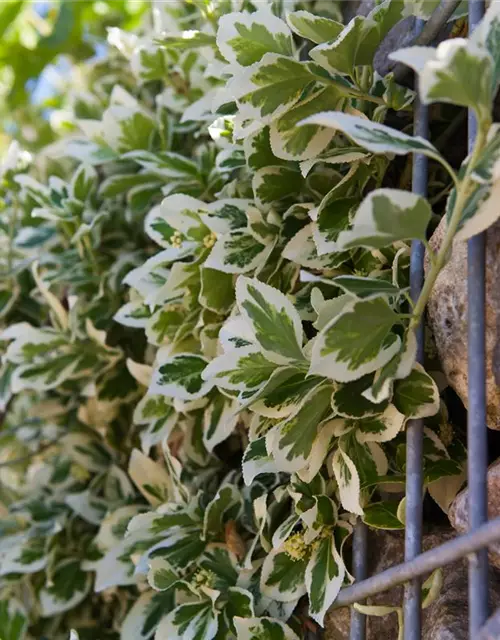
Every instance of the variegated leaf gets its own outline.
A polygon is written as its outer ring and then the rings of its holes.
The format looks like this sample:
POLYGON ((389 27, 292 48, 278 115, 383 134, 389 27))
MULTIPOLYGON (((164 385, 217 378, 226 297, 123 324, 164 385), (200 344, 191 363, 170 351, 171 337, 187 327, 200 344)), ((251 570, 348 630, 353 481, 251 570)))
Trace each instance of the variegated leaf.
POLYGON ((177 398, 181 400, 191 400, 203 397, 208 393, 212 386, 207 377, 203 378, 202 374, 207 366, 207 361, 201 356, 186 353, 173 356, 160 357, 157 361, 157 365, 154 371, 151 384, 148 392, 153 395, 162 395, 177 398))
POLYGON ((327 611, 336 598, 344 580, 345 572, 344 563, 336 547, 333 531, 327 531, 314 542, 314 550, 306 568, 305 577, 309 601, 309 615, 321 625, 324 625, 324 617, 327 611))
POLYGON ((349 302, 342 309, 322 330, 313 344, 310 373, 325 376, 340 382, 347 382, 358 379, 386 364, 400 349, 400 339, 391 329, 398 321, 398 317, 383 297, 376 297, 371 299, 349 302))
POLYGON ((239 276, 236 285, 236 300, 241 313, 251 326, 255 339, 267 357, 278 364, 285 364, 291 362, 305 360, 302 350, 303 334, 301 320, 292 304, 282 292, 257 280, 239 276))
POLYGON ((228 14, 221 17, 217 36, 217 46, 222 54, 230 63, 246 67, 260 61, 265 54, 269 52, 290 56, 293 51, 293 42, 291 32, 285 22, 275 16, 267 6, 253 13, 237 12, 228 14))
POLYGON ((374 153, 404 155, 415 152, 423 154, 433 158, 439 159, 439 152, 429 141, 417 136, 412 136, 387 126, 353 115, 333 111, 329 111, 310 116, 298 125, 314 124, 335 129, 344 133, 362 147, 374 153))
POLYGON ((298 635, 285 624, 278 620, 264 617, 256 618, 251 618, 235 617, 234 622, 237 633, 237 640, 256 640, 256 638, 263 640, 299 640, 298 635))
POLYGON ((420 196, 401 190, 383 188, 372 191, 361 204, 354 217, 352 229, 340 232, 337 241, 339 249, 351 249, 357 247, 363 247, 379 249, 401 240, 409 240, 414 239, 425 240, 427 227, 432 215, 432 211, 427 201, 420 196))
POLYGON ((420 364, 416 363, 408 377, 401 380, 397 380, 394 385, 394 389, 393 402, 397 409, 408 418, 416 419, 433 416, 439 411, 440 400, 439 391, 435 382, 432 378, 423 368, 420 364))

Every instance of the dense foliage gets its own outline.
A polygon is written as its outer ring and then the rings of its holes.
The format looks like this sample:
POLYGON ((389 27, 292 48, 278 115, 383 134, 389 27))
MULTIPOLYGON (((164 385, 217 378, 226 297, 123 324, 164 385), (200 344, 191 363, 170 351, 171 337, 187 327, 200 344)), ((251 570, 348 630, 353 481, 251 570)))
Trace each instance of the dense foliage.
POLYGON ((425 486, 444 511, 463 481, 463 446, 451 429, 437 382, 417 361, 415 333, 431 289, 455 237, 468 238, 489 226, 500 214, 495 204, 500 135, 490 115, 500 76, 500 7, 495 3, 472 38, 448 40, 436 48, 408 48, 393 56, 417 71, 421 100, 473 108, 479 121, 476 147, 456 174, 432 143, 410 135, 414 92, 374 73, 373 57, 382 39, 397 22, 426 3, 383 0, 370 14, 343 25, 337 2, 180 1, 160 4, 136 31, 109 29, 107 55, 78 69, 83 88, 71 105, 69 135, 32 157, 13 142, 2 164, 0 246, 2 331, 0 481, 3 510, 0 536, 0 629, 4 639, 80 637, 130 640, 301 639, 313 620, 320 624, 342 585, 350 582, 348 548, 356 516, 375 527, 398 529, 404 527, 405 425, 412 418, 425 418, 425 486), (449 218, 441 251, 432 253, 424 291, 417 302, 408 296, 410 241, 426 241, 433 211, 428 200, 408 191, 408 167, 394 158, 416 152, 431 158, 434 202, 449 218))

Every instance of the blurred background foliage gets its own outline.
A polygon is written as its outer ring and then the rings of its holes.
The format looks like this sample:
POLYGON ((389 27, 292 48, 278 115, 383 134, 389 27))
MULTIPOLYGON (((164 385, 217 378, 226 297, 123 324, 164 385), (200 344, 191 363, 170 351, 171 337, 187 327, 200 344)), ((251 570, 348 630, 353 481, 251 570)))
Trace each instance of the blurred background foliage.
POLYGON ((54 141, 71 126, 64 118, 65 110, 78 92, 79 76, 79 65, 84 62, 97 61, 105 55, 107 28, 116 26, 133 31, 140 23, 144 13, 150 4, 147 0, 1 0, 0 10, 0 155, 4 152, 11 139, 16 138, 25 149, 36 150, 54 141))

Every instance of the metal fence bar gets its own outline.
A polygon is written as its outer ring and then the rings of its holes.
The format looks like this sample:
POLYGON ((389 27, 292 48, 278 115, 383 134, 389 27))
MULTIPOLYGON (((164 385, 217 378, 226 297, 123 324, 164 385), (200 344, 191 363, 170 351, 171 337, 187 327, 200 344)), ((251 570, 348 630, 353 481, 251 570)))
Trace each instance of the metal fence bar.
MULTIPOLYGON (((468 412, 468 477, 469 499, 469 531, 477 530, 487 519, 487 438, 486 415, 486 372, 485 319, 485 232, 468 241, 468 412)), ((488 560, 487 549, 483 549, 469 558, 469 637, 475 640, 488 617, 488 560)), ((484 15, 485 5, 484 0, 469 0, 469 34, 484 15)), ((469 112, 469 151, 473 147, 477 128, 474 114, 469 112)))
MULTIPOLYGON (((367 576, 367 560, 368 534, 367 527, 359 517, 354 530, 353 547, 353 571, 356 581, 363 581, 367 576)), ((350 640, 365 640, 366 636, 366 616, 353 608, 351 611, 350 634, 350 640)))
MULTIPOLYGON (((423 463, 423 420, 413 420, 408 422, 406 433, 407 442, 406 460, 405 560, 412 560, 422 552, 423 463)), ((421 578, 417 577, 405 585, 404 614, 404 640, 421 640, 422 612, 421 578)), ((410 270, 410 292, 412 301, 416 302, 423 287, 425 246, 421 241, 413 241, 411 249, 410 270)), ((427 194, 428 160, 425 155, 414 155, 412 183, 412 192, 425 197, 427 194)), ((428 139, 428 110, 417 98, 414 111, 414 134, 428 139)), ((417 360, 422 363, 424 352, 424 326, 422 321, 417 330, 417 360)), ((417 20, 415 31, 418 37, 424 25, 424 20, 417 20)))
POLYGON ((363 581, 342 589, 332 607, 334 609, 351 605, 406 582, 418 576, 422 576, 433 571, 438 568, 447 565, 500 540, 500 516, 484 524, 474 531, 462 535, 421 554, 412 560, 392 567, 363 581))

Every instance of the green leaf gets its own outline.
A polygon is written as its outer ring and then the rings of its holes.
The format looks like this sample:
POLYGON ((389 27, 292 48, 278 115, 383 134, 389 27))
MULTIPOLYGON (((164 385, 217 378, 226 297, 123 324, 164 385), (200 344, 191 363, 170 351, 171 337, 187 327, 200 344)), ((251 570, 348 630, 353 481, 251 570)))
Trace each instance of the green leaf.
POLYGON ((253 204, 251 200, 236 198, 228 198, 219 200, 207 205, 204 205, 206 209, 206 213, 201 213, 200 217, 209 229, 216 234, 225 234, 237 229, 243 229, 247 227, 248 219, 248 210, 253 204))
POLYGON ((163 79, 167 73, 167 59, 165 51, 163 48, 153 44, 145 44, 135 48, 130 61, 131 69, 140 82, 144 83, 163 79))
POLYGON ((273 459, 267 452, 266 445, 266 437, 262 436, 249 443, 243 455, 242 465, 243 478, 246 486, 251 486, 254 480, 259 474, 277 473, 277 468, 273 459))
POLYGON ((421 47, 410 47, 391 54, 391 59, 401 62, 413 68, 419 75, 419 95, 424 104, 430 104, 436 102, 446 102, 474 109, 480 121, 489 121, 493 96, 493 60, 487 49, 479 46, 471 39, 454 38, 440 43, 436 49, 421 47))
POLYGON ((408 376, 411 371, 416 358, 417 343, 414 331, 407 331, 403 338, 400 348, 392 358, 376 372, 373 383, 371 388, 363 392, 363 396, 370 401, 377 403, 387 399, 392 393, 394 379, 402 379, 408 376))
POLYGON ((201 288, 199 298, 200 304, 207 309, 221 315, 225 314, 230 310, 234 303, 235 298, 233 278, 231 274, 223 273, 219 271, 205 267, 200 270, 201 278, 201 288))
POLYGON ((152 395, 161 395, 175 397, 184 400, 189 400, 202 397, 210 390, 212 384, 202 378, 202 373, 205 369, 207 365, 207 361, 201 356, 186 353, 160 359, 154 372, 149 391, 152 395))
POLYGON ((98 177, 94 168, 85 164, 81 164, 80 166, 73 175, 70 185, 70 192, 73 198, 82 202, 85 202, 94 192, 97 186, 98 177))
POLYGON ((46 566, 48 558, 47 553, 48 540, 45 536, 39 535, 29 536, 25 535, 3 553, 0 569, 0 576, 8 575, 12 573, 25 574, 35 573, 41 570, 46 566))
POLYGON ((80 561, 68 559, 61 562, 51 571, 51 582, 50 586, 45 586, 41 591, 39 595, 42 614, 45 618, 57 615, 75 608, 86 596, 91 586, 91 576, 83 571, 80 566, 80 561))
POLYGON ((222 394, 218 394, 205 411, 204 428, 203 441, 206 448, 210 452, 219 444, 229 437, 235 428, 238 421, 238 415, 239 403, 226 397, 222 394))
POLYGON ((254 346, 231 350, 211 361, 203 373, 203 379, 220 388, 244 392, 246 396, 252 397, 268 380, 278 365, 269 360, 254 346))
POLYGON ((271 418, 280 418, 285 417, 296 411, 309 392, 324 381, 324 378, 316 376, 306 376, 306 372, 291 367, 276 370, 271 377, 268 384, 260 392, 256 401, 252 403, 251 408, 252 412, 271 418))
POLYGON ((361 117, 334 111, 328 111, 307 118, 298 125, 300 126, 314 124, 335 129, 343 132, 356 143, 374 153, 385 154, 392 153, 398 155, 405 155, 409 153, 420 153, 436 159, 440 158, 439 152, 432 144, 423 138, 416 136, 411 136, 400 131, 384 125, 376 123, 361 117))
POLYGON ((186 51, 192 49, 208 46, 215 47, 216 43, 216 39, 214 35, 202 31, 192 30, 187 31, 183 31, 180 35, 165 33, 158 40, 158 42, 165 46, 166 49, 172 49, 178 51, 186 51))
POLYGON ((235 617, 234 622, 237 633, 237 640, 299 640, 299 637, 285 624, 279 620, 263 617, 257 618, 235 617))
POLYGON ((211 640, 216 637, 218 626, 218 613, 209 599, 199 601, 178 606, 174 610, 161 620, 155 635, 155 640, 203 640, 211 640))
POLYGON ((379 414, 383 412, 387 406, 388 400, 386 399, 379 403, 374 403, 364 397, 363 392, 370 388, 373 381, 373 374, 368 374, 354 381, 339 385, 335 387, 332 396, 332 408, 335 414, 347 418, 360 418, 367 417, 379 414))
POLYGON ((499 7, 494 3, 490 3, 489 7, 481 21, 470 36, 470 41, 474 44, 486 49, 490 55, 493 62, 492 83, 492 95, 496 93, 500 79, 500 18, 499 7))
POLYGON ((337 21, 302 10, 291 12, 287 14, 287 22, 292 31, 303 38, 309 39, 317 44, 332 40, 337 38, 343 29, 343 25, 337 21))
POLYGON ((246 231, 234 231, 230 233, 220 236, 214 246, 204 265, 205 267, 231 274, 237 274, 246 273, 254 270, 259 266, 265 264, 273 248, 273 244, 263 244, 256 239, 254 235, 246 231))
MULTIPOLYGON (((210 587, 218 591, 226 591, 237 583, 239 574, 239 566, 235 555, 225 546, 218 543, 214 543, 207 546, 205 551, 199 561, 199 565, 202 570, 210 574, 210 587)), ((234 512, 226 511, 226 515, 230 520, 234 512)))
MULTIPOLYGON (((459 241, 465 241, 487 229, 499 219, 500 213, 496 205, 500 191, 500 181, 496 180, 490 190, 489 185, 482 185, 471 194, 465 207, 461 219, 459 229, 455 237, 459 241)), ((454 193, 449 198, 449 207, 454 201, 454 193)))
POLYGON ((167 591, 173 588, 178 581, 178 576, 173 570, 170 564, 163 558, 152 558, 149 563, 148 582, 152 588, 158 591, 167 591))
POLYGON ((266 54, 261 61, 245 87, 246 93, 239 98, 240 104, 253 106, 265 123, 272 119, 282 115, 292 107, 299 99, 307 86, 316 82, 317 78, 311 71, 309 63, 296 61, 291 58, 272 54, 266 54))
POLYGON ((121 632, 121 640, 150 640, 166 611, 170 611, 174 606, 174 594, 170 592, 162 593, 158 593, 150 590, 140 595, 135 602, 122 623, 121 632))
POLYGON ((225 15, 220 18, 217 36, 217 46, 224 57, 231 63, 236 63, 245 67, 260 61, 266 53, 271 52, 291 57, 293 50, 293 43, 291 33, 286 23, 271 13, 270 9, 266 7, 253 13, 240 13, 236 12, 225 15))
POLYGON ((303 334, 301 320, 296 310, 286 296, 278 290, 257 280, 239 276, 236 285, 236 298, 238 306, 244 318, 248 321, 255 339, 268 359, 279 364, 285 364, 296 361, 304 361, 304 356, 302 350, 303 334))
POLYGON ((340 249, 350 249, 358 247, 363 247, 379 249, 398 241, 414 239, 425 240, 427 227, 432 215, 432 211, 427 200, 418 195, 400 190, 383 188, 373 191, 364 199, 354 217, 352 229, 340 232, 337 242, 340 249))
POLYGON ((309 601, 309 615, 323 627, 325 614, 336 598, 344 580, 345 570, 343 561, 335 546, 335 540, 332 531, 325 536, 321 536, 315 544, 314 550, 306 569, 305 577, 309 601))
POLYGON ((369 417, 364 417, 358 421, 355 421, 357 431, 356 432, 357 439, 360 443, 367 442, 385 442, 394 439, 402 429, 405 421, 405 416, 393 405, 388 405, 382 414, 369 417))
POLYGON ((292 555, 293 550, 287 551, 291 543, 288 541, 285 545, 276 550, 272 550, 267 555, 264 561, 262 569, 260 587, 263 594, 268 597, 280 602, 285 602, 296 601, 306 593, 305 578, 305 573, 307 565, 307 552, 300 547, 297 554, 292 555))
POLYGON ((334 475, 338 486, 340 498, 342 505, 347 511, 360 515, 364 514, 360 502, 360 494, 361 488, 359 475, 356 466, 352 460, 343 450, 339 445, 333 456, 331 464, 334 475))
POLYGON ((321 44, 311 50, 310 55, 316 62, 333 74, 347 75, 354 76, 356 66, 372 65, 375 52, 382 40, 388 32, 401 18, 403 6, 401 1, 385 0, 379 4, 366 16, 357 16, 351 20, 334 41, 321 44))
POLYGON ((417 419, 436 415, 439 410, 440 402, 439 391, 436 384, 432 378, 423 368, 420 364, 415 364, 409 376, 402 380, 397 380, 394 385, 394 389, 393 402, 397 409, 408 418, 417 419))
POLYGON ((333 107, 340 103, 344 99, 336 87, 323 87, 297 103, 283 115, 273 121, 270 130, 270 140, 273 152, 277 157, 287 160, 309 160, 315 158, 327 148, 335 134, 332 129, 314 125, 297 127, 298 123, 307 117, 333 107))
POLYGON ((227 485, 220 488, 211 502, 207 505, 204 516, 203 529, 203 538, 206 539, 210 536, 215 536, 221 533, 225 522, 229 520, 236 520, 241 510, 241 496, 237 488, 231 485, 227 485))
MULTIPOLYGON (((327 418, 331 411, 330 405, 331 387, 327 386, 321 386, 314 389, 307 395, 298 410, 284 421, 278 424, 276 428, 268 433, 267 440, 267 446, 275 461, 277 468, 285 472, 298 471, 307 465, 314 450, 315 440, 321 433, 323 427, 322 422, 327 418)), ((326 455, 326 451, 322 451, 323 455, 326 455)))
POLYGON ((155 506, 165 502, 168 497, 168 491, 171 483, 169 475, 165 468, 141 452, 137 449, 133 449, 130 457, 128 469, 128 474, 139 490, 150 503, 155 506))
POLYGON ((254 175, 252 181, 252 186, 256 201, 262 206, 282 200, 286 198, 290 198, 301 191, 303 184, 303 178, 299 172, 289 167, 279 166, 270 166, 258 170, 254 175))
POLYGON ((310 372, 312 374, 323 375, 339 382, 347 382, 358 379, 384 365, 398 352, 400 345, 400 338, 392 332, 392 327, 398 323, 398 316, 383 297, 377 297, 367 300, 360 300, 348 303, 343 308, 322 330, 313 344, 310 372))
POLYGON ((0 637, 4 640, 24 640, 26 637, 29 621, 25 610, 17 600, 11 597, 9 600, 0 600, 0 637))
POLYGON ((162 247, 167 248, 172 247, 172 237, 175 231, 182 234, 180 240, 184 237, 190 240, 201 241, 209 232, 199 217, 199 212, 204 210, 205 204, 198 200, 184 194, 175 194, 164 199, 159 207, 154 207, 145 219, 145 230, 149 237, 162 247))
POLYGON ((361 299, 379 295, 398 296, 401 294, 401 289, 393 284, 389 281, 376 278, 352 276, 338 276, 331 281, 345 292, 356 296, 361 299))
POLYGON ((396 501, 383 501, 368 505, 364 510, 363 520, 369 527, 386 530, 399 530, 404 529, 405 525, 399 519, 397 515, 399 503, 396 501))

